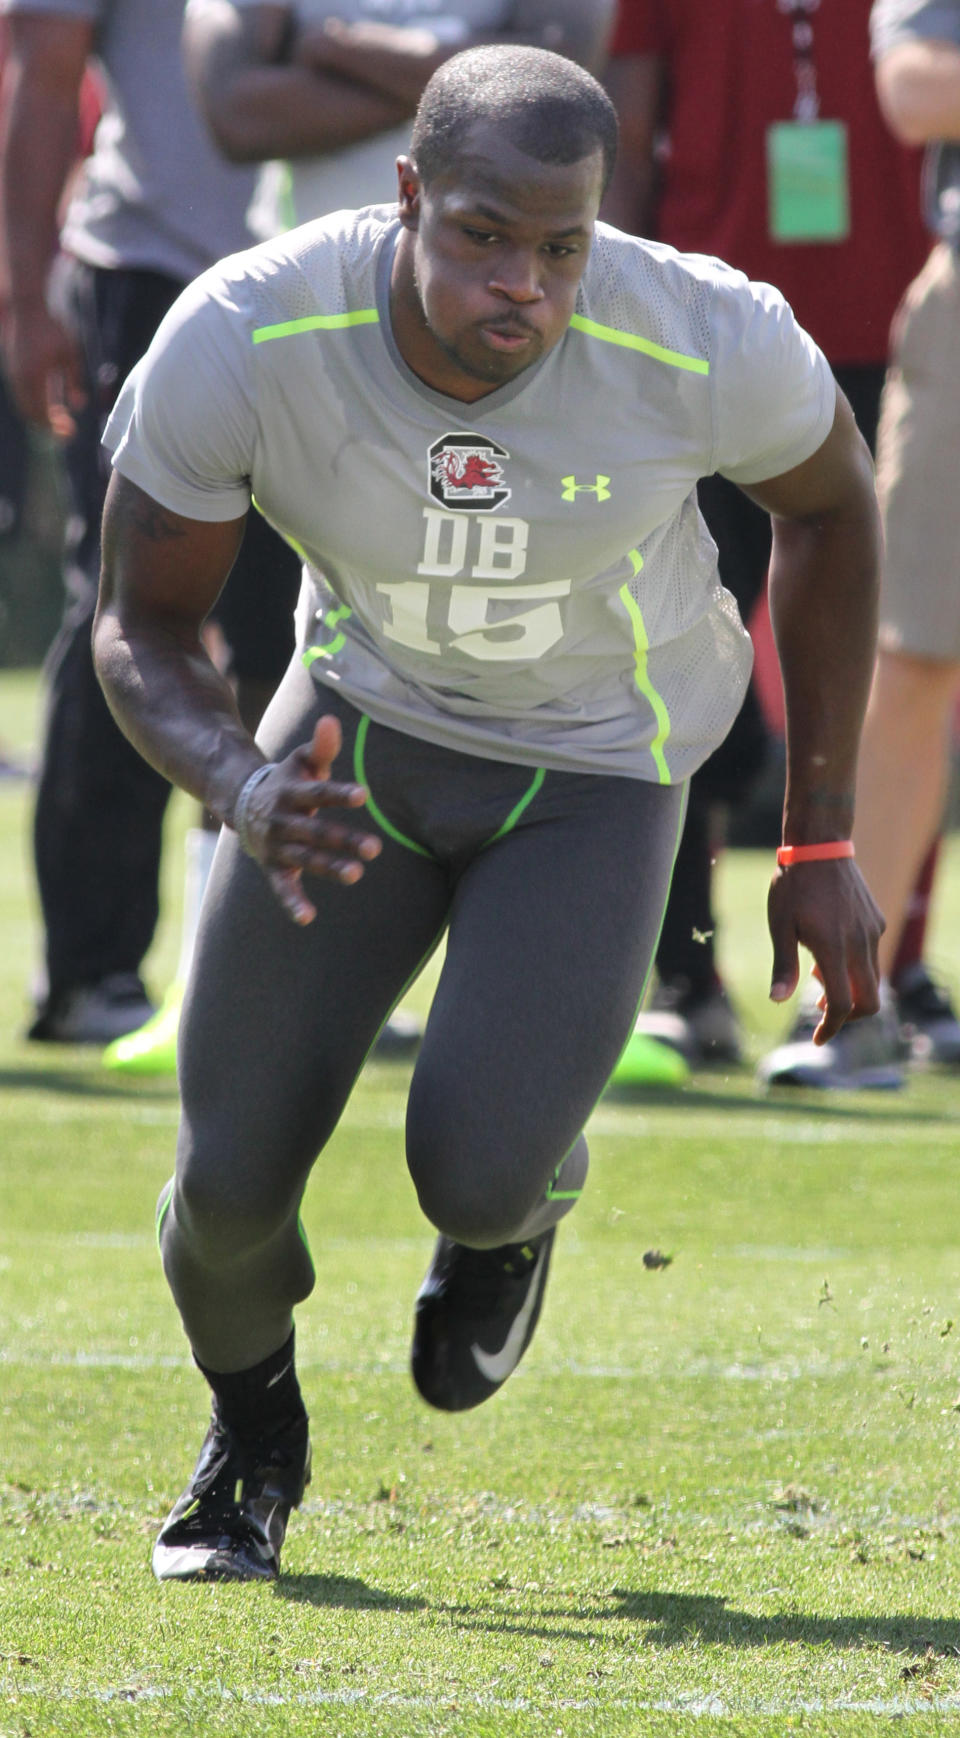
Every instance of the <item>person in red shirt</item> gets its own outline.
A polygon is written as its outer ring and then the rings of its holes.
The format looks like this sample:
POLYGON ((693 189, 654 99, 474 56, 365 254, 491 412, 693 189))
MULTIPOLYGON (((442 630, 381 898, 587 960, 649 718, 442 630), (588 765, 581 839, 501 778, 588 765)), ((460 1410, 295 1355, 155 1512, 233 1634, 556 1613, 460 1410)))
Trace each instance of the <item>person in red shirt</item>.
MULTIPOLYGON (((606 81, 621 121, 621 153, 602 215, 622 229, 660 239, 681 251, 716 255, 755 279, 775 283, 828 357, 871 448, 874 444, 891 321, 903 291, 930 249, 918 206, 920 156, 892 139, 878 108, 869 56, 868 0, 622 0, 606 81)), ((658 988, 637 1032, 664 1039, 696 1062, 732 1062, 740 1057, 740 1031, 715 966, 711 890, 715 808, 742 803, 766 756, 766 734, 758 702, 752 690, 727 741, 692 781, 688 816, 657 959, 658 988)), ((720 550, 720 572, 746 620, 762 598, 770 547, 770 521, 740 492, 716 476, 699 485, 700 506, 720 550)))

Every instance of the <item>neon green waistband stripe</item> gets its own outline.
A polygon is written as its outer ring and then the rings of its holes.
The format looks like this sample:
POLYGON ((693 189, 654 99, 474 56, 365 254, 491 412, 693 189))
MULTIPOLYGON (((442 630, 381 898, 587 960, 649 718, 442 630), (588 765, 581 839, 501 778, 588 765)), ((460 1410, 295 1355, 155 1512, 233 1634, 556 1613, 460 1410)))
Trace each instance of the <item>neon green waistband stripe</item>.
POLYGON ((484 848, 501 839, 515 827, 521 816, 542 787, 546 775, 545 768, 538 768, 527 790, 510 812, 500 827, 485 843, 484 848))
MULTIPOLYGON (((670 784, 672 780, 663 749, 671 728, 669 713, 662 697, 653 686, 649 677, 647 654, 649 650, 649 640, 641 610, 628 585, 624 584, 619 594, 633 626, 635 651, 635 684, 651 706, 657 725, 657 733, 650 746, 650 752, 657 768, 659 784, 670 784)), ((634 548, 629 554, 635 577, 640 573, 643 563, 640 553, 634 548)))
POLYGON ((366 309, 345 313, 309 316, 297 320, 256 328, 252 334, 252 342, 257 344, 314 330, 337 330, 380 322, 377 309, 366 309))
POLYGON ((366 806, 375 823, 393 840, 411 851, 433 861, 432 853, 404 834, 389 821, 374 800, 365 772, 365 746, 370 720, 364 713, 357 730, 354 746, 354 775, 357 782, 366 786, 368 793, 366 806))
POLYGON ((667 365, 702 375, 709 375, 710 366, 707 360, 688 356, 665 348, 638 335, 611 328, 574 313, 570 322, 571 327, 593 338, 640 352, 667 365))

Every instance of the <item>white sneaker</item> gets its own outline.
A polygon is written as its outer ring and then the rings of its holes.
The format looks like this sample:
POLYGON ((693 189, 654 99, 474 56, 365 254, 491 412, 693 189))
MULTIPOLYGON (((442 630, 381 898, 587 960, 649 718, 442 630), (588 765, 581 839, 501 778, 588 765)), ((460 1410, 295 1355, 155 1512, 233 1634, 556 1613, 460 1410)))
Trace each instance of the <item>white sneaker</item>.
POLYGON ((904 1085, 903 1060, 906 1052, 901 1037, 894 1003, 885 985, 881 991, 881 1007, 876 1015, 846 1024, 827 1045, 817 1046, 811 1041, 821 1014, 816 1004, 823 990, 812 977, 802 993, 800 1011, 788 1041, 759 1061, 756 1080, 763 1087, 803 1087, 827 1090, 896 1090, 904 1085))

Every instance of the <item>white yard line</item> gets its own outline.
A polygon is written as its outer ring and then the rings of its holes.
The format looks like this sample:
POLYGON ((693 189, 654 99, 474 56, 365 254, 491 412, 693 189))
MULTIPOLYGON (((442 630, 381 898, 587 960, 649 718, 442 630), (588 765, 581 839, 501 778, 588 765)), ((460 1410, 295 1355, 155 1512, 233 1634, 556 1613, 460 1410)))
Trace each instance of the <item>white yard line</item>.
POLYGON ((742 1699, 709 1692, 663 1699, 605 1698, 601 1692, 589 1697, 507 1697, 464 1693, 458 1685, 448 1696, 412 1696, 397 1692, 373 1692, 357 1689, 303 1691, 291 1694, 225 1688, 185 1692, 152 1687, 106 1688, 86 1691, 48 1688, 0 1677, 0 1695, 50 1701, 55 1704, 169 1702, 192 1708, 230 1704, 237 1707, 306 1708, 329 1706, 394 1707, 412 1711, 436 1712, 456 1702, 459 1713, 471 1708, 481 1712, 571 1712, 578 1711, 648 1713, 717 1718, 748 1717, 779 1718, 838 1713, 867 1714, 901 1719, 960 1710, 960 1694, 924 1697, 865 1698, 856 1696, 742 1699))
MULTIPOLYGON (((796 1381, 844 1378, 861 1369, 861 1360, 811 1361, 787 1360, 768 1363, 725 1363, 707 1358, 697 1358, 682 1367, 669 1358, 669 1376, 679 1379, 786 1384, 796 1381)), ((120 1369, 141 1372, 176 1369, 193 1370, 193 1362, 187 1357, 80 1351, 71 1354, 21 1352, 0 1349, 0 1369, 68 1368, 90 1370, 120 1369)), ((519 1369, 512 1380, 521 1380, 538 1374, 555 1376, 559 1372, 586 1379, 647 1382, 663 1373, 667 1362, 654 1362, 641 1366, 614 1363, 586 1364, 570 1358, 552 1361, 549 1370, 519 1369)), ((406 1358, 362 1358, 324 1359, 298 1353, 298 1369, 331 1374, 348 1374, 353 1377, 407 1374, 406 1358)))

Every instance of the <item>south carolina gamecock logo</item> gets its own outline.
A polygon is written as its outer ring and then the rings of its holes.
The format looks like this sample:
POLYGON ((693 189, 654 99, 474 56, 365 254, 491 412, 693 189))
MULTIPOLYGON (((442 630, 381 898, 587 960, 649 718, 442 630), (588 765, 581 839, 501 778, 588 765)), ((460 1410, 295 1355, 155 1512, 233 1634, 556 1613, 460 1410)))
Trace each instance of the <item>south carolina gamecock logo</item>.
POLYGON ((511 490, 506 484, 502 461, 510 458, 509 452, 490 439, 470 434, 453 433, 444 436, 430 447, 428 470, 430 493, 444 508, 456 510, 493 511, 510 498, 511 490))

